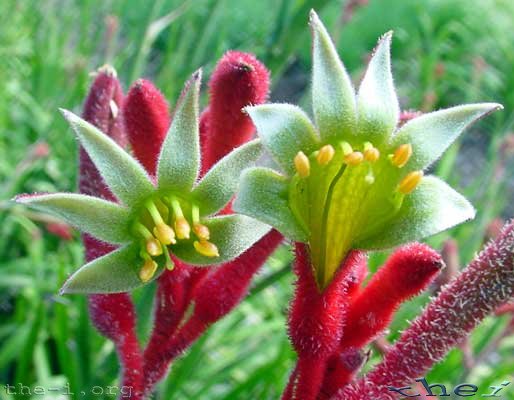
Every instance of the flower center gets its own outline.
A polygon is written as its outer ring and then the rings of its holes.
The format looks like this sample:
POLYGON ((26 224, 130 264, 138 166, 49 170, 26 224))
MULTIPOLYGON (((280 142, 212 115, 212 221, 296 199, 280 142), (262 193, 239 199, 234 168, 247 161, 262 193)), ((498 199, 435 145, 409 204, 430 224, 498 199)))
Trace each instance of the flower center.
POLYGON ((175 196, 171 195, 147 200, 133 225, 133 232, 141 242, 140 255, 143 261, 139 274, 141 281, 146 282, 152 278, 162 260, 167 269, 173 269, 174 265, 167 248, 171 248, 179 241, 190 241, 197 252, 207 257, 219 257, 217 246, 209 241, 210 235, 209 228, 200 222, 200 210, 198 206, 175 196), (186 216, 191 216, 189 221, 186 216))
POLYGON ((324 289, 331 281, 335 273, 352 247, 360 241, 380 232, 401 207, 404 197, 413 191, 422 179, 422 171, 407 172, 403 170, 412 155, 412 145, 403 144, 384 157, 379 149, 370 142, 351 145, 347 142, 341 142, 334 145, 328 144, 309 155, 299 152, 293 160, 297 171, 290 184, 289 201, 292 210, 299 222, 309 234, 309 244, 315 276, 320 289, 324 289))

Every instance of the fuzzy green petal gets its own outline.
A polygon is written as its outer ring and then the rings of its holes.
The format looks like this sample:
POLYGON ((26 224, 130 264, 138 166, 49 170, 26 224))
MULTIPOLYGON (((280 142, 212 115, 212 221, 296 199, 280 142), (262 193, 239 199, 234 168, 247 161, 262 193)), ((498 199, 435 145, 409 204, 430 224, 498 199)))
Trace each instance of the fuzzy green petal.
POLYGON ((306 155, 317 149, 319 140, 314 127, 305 113, 298 107, 288 104, 268 104, 245 108, 257 129, 259 136, 266 147, 274 158, 284 169, 289 174, 294 174, 294 158, 299 151, 303 151, 306 155))
POLYGON ((314 11, 310 13, 310 24, 313 38, 312 55, 313 60, 312 77, 312 102, 316 123, 323 141, 336 137, 349 136, 355 134, 356 115, 355 93, 350 78, 341 61, 326 29, 314 11))
POLYGON ((90 196, 70 193, 58 193, 54 194, 49 194, 20 196, 15 199, 19 203, 26 204, 38 210, 52 214, 60 218, 82 231, 88 233, 97 238, 103 241, 116 244, 126 243, 132 241, 128 227, 130 214, 129 210, 115 203, 90 196))
POLYGON ((254 140, 239 147, 227 155, 214 165, 194 189, 192 193, 195 202, 199 204, 202 216, 216 213, 226 205, 234 195, 238 185, 241 173, 245 168, 250 166, 257 161, 261 154, 262 148, 259 140, 254 140))
POLYGON ((297 241, 307 241, 307 235, 305 230, 301 227, 290 208, 288 200, 289 182, 285 177, 270 169, 260 167, 250 169, 244 172, 241 178, 241 183, 233 207, 236 212, 255 218, 272 226, 278 230, 287 237, 297 241))
POLYGON ((388 32, 380 40, 369 63, 366 73, 359 88, 357 104, 359 119, 359 134, 371 140, 386 140, 392 133, 397 124, 400 112, 398 100, 394 86, 391 68, 390 51, 392 32, 388 32))
POLYGON ((124 203, 129 206, 135 205, 147 197, 153 192, 154 188, 146 172, 142 166, 109 137, 96 128, 96 127, 67 110, 62 109, 60 110, 75 132, 82 145, 94 163, 111 191, 124 203))
POLYGON ((500 104, 494 103, 481 103, 458 106, 422 115, 406 123, 396 134, 392 140, 393 147, 407 143, 411 143, 413 150, 413 154, 406 166, 406 170, 415 170, 424 169, 439 158, 444 152, 467 127, 477 120, 495 111, 503 108, 500 104))
POLYGON ((441 180, 432 176, 426 176, 412 194, 405 197, 402 207, 398 213, 388 225, 384 232, 356 244, 355 248, 368 249, 380 249, 392 247, 404 243, 421 239, 436 234, 468 220, 473 219, 475 215, 475 211, 472 205, 461 195, 441 180))
MULTIPOLYGON (((65 283, 61 289, 60 294, 77 293, 84 293, 88 294, 99 293, 114 293, 127 292, 143 285, 138 275, 138 267, 142 262, 138 255, 139 250, 139 246, 135 245, 129 245, 92 261, 83 266, 72 275, 65 283)), ((159 272, 155 274, 154 279, 159 275, 159 272)))
POLYGON ((201 266, 206 265, 218 264, 229 261, 237 257, 249 248, 270 230, 269 226, 246 216, 233 214, 233 215, 220 216, 205 220, 203 223, 209 228, 211 235, 209 241, 215 244, 219 251, 219 257, 206 257, 196 252, 191 241, 186 242, 182 241, 178 242, 173 248, 173 253, 180 259, 188 263, 201 266))
POLYGON ((162 146, 157 169, 158 181, 159 188, 168 191, 189 192, 197 178, 199 171, 200 162, 199 129, 198 121, 199 115, 199 107, 198 102, 201 79, 201 70, 195 72, 190 80, 186 85, 180 99, 179 99, 172 123, 162 146))

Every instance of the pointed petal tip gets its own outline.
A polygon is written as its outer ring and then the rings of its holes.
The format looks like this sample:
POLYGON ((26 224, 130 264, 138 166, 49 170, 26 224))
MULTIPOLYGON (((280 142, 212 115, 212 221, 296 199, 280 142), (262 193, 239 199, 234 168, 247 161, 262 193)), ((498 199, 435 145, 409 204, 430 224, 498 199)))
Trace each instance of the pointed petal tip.
POLYGON ((315 24, 319 23, 319 18, 315 10, 313 9, 312 8, 309 12, 309 24, 315 24))
POLYGON ((203 72, 201 67, 192 74, 191 79, 192 82, 196 83, 199 81, 201 81, 203 72))

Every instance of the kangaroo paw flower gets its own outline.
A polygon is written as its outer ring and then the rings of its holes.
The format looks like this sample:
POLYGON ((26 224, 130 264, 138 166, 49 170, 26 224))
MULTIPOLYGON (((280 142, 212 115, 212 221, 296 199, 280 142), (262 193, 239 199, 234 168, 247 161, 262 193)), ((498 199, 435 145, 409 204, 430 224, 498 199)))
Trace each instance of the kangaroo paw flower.
POLYGON ((143 167, 117 144, 94 126, 68 111, 62 111, 109 188, 121 204, 91 196, 72 194, 54 194, 17 197, 18 201, 59 216, 72 225, 98 239, 120 247, 116 250, 83 266, 65 284, 62 293, 111 293, 129 291, 157 277, 165 268, 172 269, 173 264, 170 253, 180 260, 195 265, 219 264, 235 258, 269 231, 269 226, 242 215, 215 216, 232 198, 237 187, 241 170, 260 156, 261 148, 258 140, 251 141, 228 154, 217 163, 198 181, 200 163, 198 121, 198 102, 201 74, 197 71, 187 84, 176 109, 172 123, 161 147, 156 172, 156 183, 143 167), (204 226, 198 237, 191 235, 190 226, 195 224, 204 226), (204 239, 208 229, 209 240, 204 239))
POLYGON ((399 106, 391 72, 390 51, 392 32, 386 33, 379 41, 357 93, 323 25, 313 11, 310 22, 313 39, 312 98, 314 122, 298 107, 287 104, 270 104, 245 107, 264 145, 284 172, 276 172, 262 167, 246 170, 234 204, 235 210, 270 224, 293 240, 308 244, 315 277, 321 291, 331 282, 342 262, 352 249, 371 250, 391 247, 432 235, 474 217, 474 209, 463 197, 437 178, 424 175, 423 171, 438 158, 469 124, 495 110, 500 109, 502 105, 491 103, 465 105, 418 116, 401 125, 399 106))

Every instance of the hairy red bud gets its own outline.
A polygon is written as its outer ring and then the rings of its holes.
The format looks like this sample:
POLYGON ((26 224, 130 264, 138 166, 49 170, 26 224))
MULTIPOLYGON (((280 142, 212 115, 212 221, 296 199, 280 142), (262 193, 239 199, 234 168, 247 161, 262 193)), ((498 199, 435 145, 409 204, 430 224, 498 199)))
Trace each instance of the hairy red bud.
POLYGON ((263 103, 267 97, 269 89, 269 71, 252 54, 235 51, 228 51, 217 64, 209 84, 209 92, 210 96, 208 109, 202 114, 201 127, 202 150, 203 155, 202 164, 202 171, 205 172, 220 159, 233 149, 248 141, 254 133, 254 127, 250 119, 242 110, 245 106, 263 103))
POLYGON ((171 122, 168 103, 159 90, 148 80, 140 79, 134 83, 130 89, 123 107, 123 113, 128 139, 131 145, 134 155, 151 175, 155 174, 159 152, 171 122))

